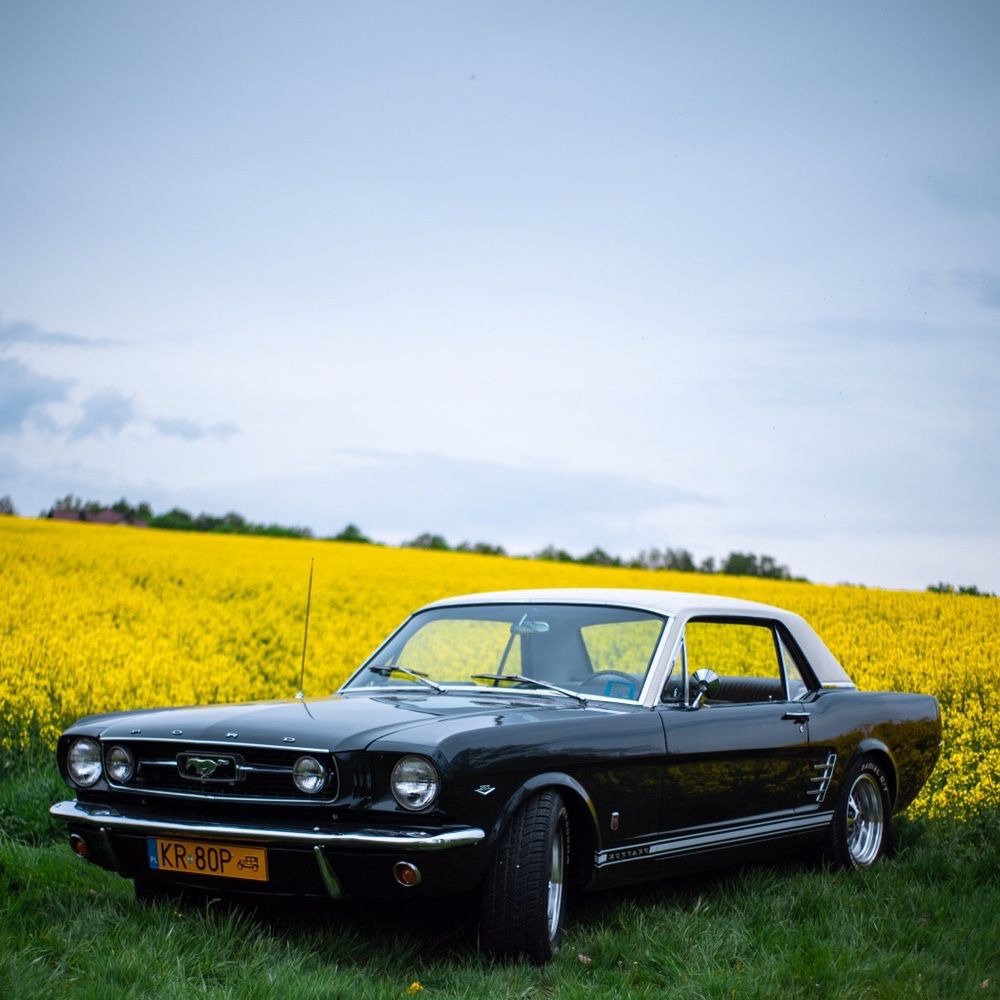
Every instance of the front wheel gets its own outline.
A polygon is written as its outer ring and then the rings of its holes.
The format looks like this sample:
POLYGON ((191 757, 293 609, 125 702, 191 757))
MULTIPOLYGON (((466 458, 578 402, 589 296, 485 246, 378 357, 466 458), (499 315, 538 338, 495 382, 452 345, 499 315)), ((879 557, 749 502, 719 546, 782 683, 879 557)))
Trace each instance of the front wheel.
POLYGON ((500 840, 494 861, 483 888, 480 928, 480 945, 487 954, 496 958, 526 957, 537 965, 546 963, 559 948, 566 905, 566 875, 569 841, 568 812, 559 791, 547 789, 531 797, 519 808, 500 840))
POLYGON ((836 805, 832 822, 825 844, 825 855, 835 866, 849 869, 869 867, 888 851, 891 841, 891 799, 888 781, 882 765, 869 755, 857 761, 848 772, 836 805))

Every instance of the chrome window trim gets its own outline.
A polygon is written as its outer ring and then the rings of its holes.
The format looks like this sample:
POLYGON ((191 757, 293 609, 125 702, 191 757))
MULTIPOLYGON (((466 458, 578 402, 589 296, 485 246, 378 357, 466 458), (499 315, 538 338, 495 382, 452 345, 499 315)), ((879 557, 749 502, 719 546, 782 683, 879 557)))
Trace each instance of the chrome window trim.
MULTIPOLYGON (((679 654, 682 658, 682 667, 685 690, 684 707, 690 707, 689 693, 687 689, 688 669, 686 656, 685 635, 686 626, 693 621, 709 621, 722 624, 738 624, 769 628, 776 643, 775 659, 779 669, 785 702, 802 701, 822 689, 856 689, 856 685, 851 681, 819 682, 812 665, 806 659, 806 666, 818 684, 817 688, 810 688, 804 676, 803 680, 807 686, 802 693, 794 698, 790 697, 787 675, 782 654, 777 646, 777 642, 787 645, 782 629, 787 627, 778 619, 766 613, 755 613, 741 610, 737 613, 726 612, 710 613, 699 611, 679 614, 671 619, 676 630, 676 637, 671 654, 663 668, 662 682, 658 689, 661 693, 669 675, 668 668, 679 654)), ((657 695, 651 706, 676 704, 672 702, 660 702, 657 695)), ((805 660, 805 654, 800 648, 799 653, 805 660)), ((789 648, 789 653, 794 656, 794 651, 789 648)))
MULTIPOLYGON (((389 685, 349 687, 353 680, 371 663, 377 662, 382 650, 392 642, 400 631, 424 611, 451 610, 497 606, 513 606, 529 604, 533 606, 574 607, 589 607, 642 612, 658 619, 663 623, 658 641, 650 657, 642 686, 636 699, 625 699, 612 696, 581 694, 588 701, 601 701, 650 708, 650 692, 652 688, 652 677, 660 665, 659 659, 676 618, 663 610, 637 602, 616 602, 596 600, 567 601, 551 600, 532 601, 519 598, 510 600, 471 601, 459 604, 432 605, 419 609, 404 620, 344 682, 335 693, 344 695, 356 692, 383 691, 391 689, 389 685)), ((553 693, 537 690, 530 693, 536 695, 557 696, 553 693)), ((518 694, 529 693, 523 689, 518 689, 518 694)), ((411 690, 409 684, 402 689, 411 690)))
MULTIPOLYGON (((643 686, 639 694, 638 703, 646 708, 652 708, 656 700, 654 695, 655 687, 655 677, 662 672, 662 661, 673 626, 673 618, 659 611, 658 615, 663 621, 661 633, 646 673, 643 686)), ((659 689, 662 690, 662 682, 659 689)))
MULTIPOLYGON (((648 688, 642 691, 642 703, 646 708, 653 709, 662 704, 675 704, 671 702, 664 702, 660 700, 670 669, 678 655, 683 655, 685 617, 678 615, 668 619, 668 627, 663 630, 661 658, 650 671, 648 688), (669 647, 669 656, 665 653, 669 647)), ((685 688, 685 698, 684 705, 688 708, 687 693, 687 667, 685 658, 682 664, 683 680, 685 688)))

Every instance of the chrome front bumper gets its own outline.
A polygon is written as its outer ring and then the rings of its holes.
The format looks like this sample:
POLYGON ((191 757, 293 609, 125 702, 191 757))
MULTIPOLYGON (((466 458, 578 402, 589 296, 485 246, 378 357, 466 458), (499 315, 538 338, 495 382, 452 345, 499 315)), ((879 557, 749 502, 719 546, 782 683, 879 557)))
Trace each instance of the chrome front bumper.
POLYGON ((71 825, 90 827, 98 830, 144 834, 168 833, 195 837, 228 838, 266 844, 280 844, 313 848, 317 845, 348 849, 357 848, 369 850, 434 851, 477 844, 485 839, 486 833, 480 828, 468 827, 441 830, 398 827, 334 830, 317 827, 310 829, 247 826, 228 824, 169 820, 127 815, 106 805, 83 803, 73 800, 55 803, 49 811, 52 816, 71 825))

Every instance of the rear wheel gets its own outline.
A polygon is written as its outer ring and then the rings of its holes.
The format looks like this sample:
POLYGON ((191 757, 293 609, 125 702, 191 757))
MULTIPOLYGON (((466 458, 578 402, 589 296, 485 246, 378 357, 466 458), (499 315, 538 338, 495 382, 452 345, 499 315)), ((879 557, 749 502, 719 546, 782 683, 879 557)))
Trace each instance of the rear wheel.
POLYGON ((560 794, 555 789, 547 789, 533 796, 519 808, 499 842, 495 859, 484 884, 480 925, 480 945, 486 953, 497 958, 526 957, 537 965, 547 962, 559 947, 566 905, 566 877, 569 841, 568 812, 560 794))
POLYGON ((825 855, 836 866, 849 869, 869 867, 888 851, 891 841, 891 798, 888 780, 881 764, 869 755, 857 761, 848 772, 836 805, 833 818, 825 844, 825 855))

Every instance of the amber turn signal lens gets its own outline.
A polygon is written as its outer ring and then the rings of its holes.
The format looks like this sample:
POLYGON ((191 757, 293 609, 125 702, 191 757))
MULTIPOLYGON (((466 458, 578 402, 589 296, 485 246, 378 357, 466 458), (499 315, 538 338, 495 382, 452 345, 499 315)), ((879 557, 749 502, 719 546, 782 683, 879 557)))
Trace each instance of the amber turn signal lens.
POLYGON ((393 871, 394 877, 399 884, 405 887, 413 887, 419 884, 421 880, 421 875, 418 868, 413 864, 406 862, 397 862, 394 866, 393 871))

